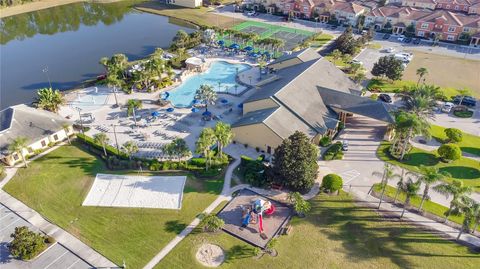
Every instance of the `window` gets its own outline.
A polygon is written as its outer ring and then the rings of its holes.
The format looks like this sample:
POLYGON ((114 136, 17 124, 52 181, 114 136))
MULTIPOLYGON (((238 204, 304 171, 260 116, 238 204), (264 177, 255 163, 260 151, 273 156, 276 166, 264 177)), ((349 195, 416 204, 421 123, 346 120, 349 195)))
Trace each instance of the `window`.
POLYGON ((417 35, 420 37, 424 37, 424 32, 422 31, 418 31, 417 35))
POLYGON ((438 8, 442 8, 442 4, 438 4, 438 8))
POLYGON ((446 9, 450 9, 450 5, 446 5, 446 9))
POLYGON ((308 12, 309 8, 308 7, 304 7, 304 12, 308 12))
POLYGON ((19 158, 18 154, 13 154, 13 158, 15 161, 19 159, 19 158))
POLYGON ((457 27, 451 26, 449 26, 448 31, 449 32, 455 32, 456 28, 457 27))
POLYGON ((422 23, 421 28, 424 29, 428 28, 429 24, 428 26, 428 23, 422 23))
POLYGON ((470 28, 466 27, 464 29, 463 27, 463 32, 470 32, 470 28))
POLYGON ((447 38, 448 41, 454 41, 455 40, 455 36, 453 35, 448 35, 447 38))
POLYGON ((457 10, 459 10, 459 6, 456 5, 454 9, 457 10))
POLYGON ((47 145, 45 141, 43 139, 41 142, 42 147, 45 147, 47 145))
POLYGON ((58 139, 58 135, 56 133, 53 137, 56 142, 58 139))
POLYGON ((290 8, 290 4, 286 4, 286 8, 289 9, 290 8))
POLYGON ((463 10, 466 11, 468 11, 468 6, 464 6, 463 10))

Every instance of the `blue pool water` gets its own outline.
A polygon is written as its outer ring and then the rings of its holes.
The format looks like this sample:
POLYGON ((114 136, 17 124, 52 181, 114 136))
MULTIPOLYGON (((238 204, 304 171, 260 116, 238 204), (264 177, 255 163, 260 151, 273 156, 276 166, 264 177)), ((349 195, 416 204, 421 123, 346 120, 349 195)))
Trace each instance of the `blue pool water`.
POLYGON ((185 80, 181 85, 171 91, 168 100, 176 107, 188 107, 192 105, 196 90, 203 84, 211 85, 215 91, 220 91, 224 92, 228 89, 232 93, 236 83, 235 78, 237 71, 237 67, 239 73, 251 68, 249 65, 243 64, 233 64, 222 61, 216 61, 211 64, 209 69, 205 72, 200 74, 194 75, 185 80))

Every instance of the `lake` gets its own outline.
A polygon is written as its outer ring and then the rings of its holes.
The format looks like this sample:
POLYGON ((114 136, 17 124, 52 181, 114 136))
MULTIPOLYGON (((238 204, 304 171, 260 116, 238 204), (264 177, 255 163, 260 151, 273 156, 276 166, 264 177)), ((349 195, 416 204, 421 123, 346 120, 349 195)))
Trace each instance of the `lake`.
POLYGON ((28 103, 34 100, 38 89, 49 86, 49 79, 54 89, 69 89, 78 85, 84 80, 94 78, 104 71, 103 67, 98 63, 101 57, 110 56, 116 53, 125 53, 130 60, 136 60, 152 53, 156 47, 168 48, 173 37, 178 30, 182 29, 188 32, 194 31, 192 26, 167 17, 140 12, 130 6, 137 1, 123 1, 118 3, 106 4, 76 3, 0 19, 0 109, 20 103, 28 103))

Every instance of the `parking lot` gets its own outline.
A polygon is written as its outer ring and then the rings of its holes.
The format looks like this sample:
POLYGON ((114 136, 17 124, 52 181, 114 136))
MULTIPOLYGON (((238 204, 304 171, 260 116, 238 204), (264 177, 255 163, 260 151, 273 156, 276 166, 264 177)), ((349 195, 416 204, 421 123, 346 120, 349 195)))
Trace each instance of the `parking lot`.
POLYGON ((59 243, 56 243, 43 253, 32 260, 27 262, 16 259, 11 256, 8 248, 8 244, 12 239, 10 236, 18 226, 27 226, 32 230, 38 232, 32 225, 13 212, 2 204, 0 204, 0 269, 20 269, 24 268, 41 269, 64 269, 68 268, 72 269, 91 268, 93 267, 81 259, 72 252, 59 243))

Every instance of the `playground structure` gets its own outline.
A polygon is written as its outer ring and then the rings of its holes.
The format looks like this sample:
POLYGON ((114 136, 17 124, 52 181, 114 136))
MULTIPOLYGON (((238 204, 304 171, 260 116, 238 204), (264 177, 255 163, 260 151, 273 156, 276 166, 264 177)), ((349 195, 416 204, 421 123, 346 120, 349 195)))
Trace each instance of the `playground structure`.
POLYGON ((258 230, 260 234, 261 238, 265 240, 269 238, 267 236, 264 232, 263 225, 263 214, 268 216, 272 215, 275 211, 275 207, 270 201, 266 201, 260 198, 255 200, 252 205, 245 206, 241 205, 242 211, 242 224, 240 229, 246 228, 250 224, 258 224, 258 230))

